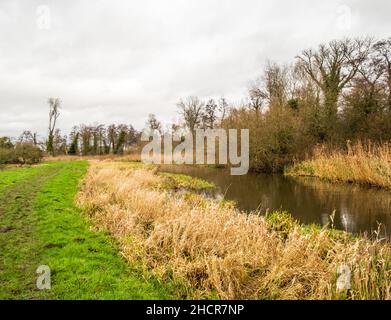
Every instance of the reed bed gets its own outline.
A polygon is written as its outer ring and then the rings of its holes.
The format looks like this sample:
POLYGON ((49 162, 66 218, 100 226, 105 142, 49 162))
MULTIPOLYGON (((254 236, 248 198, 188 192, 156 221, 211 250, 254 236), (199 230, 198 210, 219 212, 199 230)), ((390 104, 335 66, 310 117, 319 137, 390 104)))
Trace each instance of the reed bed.
POLYGON ((317 148, 312 159, 300 163, 286 170, 284 174, 292 176, 309 176, 316 177, 333 181, 338 181, 355 183, 390 189, 391 187, 391 145, 387 143, 380 144, 364 143, 359 142, 352 145, 348 142, 346 150, 333 151, 329 152, 323 147, 317 148))
POLYGON ((164 281, 175 281, 186 286, 187 295, 180 298, 268 299, 334 299, 338 298, 361 299, 391 299, 390 244, 379 239, 371 241, 363 238, 354 238, 348 234, 323 228, 303 228, 286 214, 275 213, 268 218, 263 217, 256 213, 246 214, 231 206, 224 206, 220 202, 200 196, 188 197, 184 194, 162 189, 165 177, 157 174, 155 170, 121 163, 92 161, 89 172, 82 185, 78 197, 78 202, 98 229, 109 231, 119 241, 123 255, 132 263, 141 263, 145 269, 156 274, 164 281), (338 291, 336 285, 340 265, 347 265, 351 272, 351 289, 338 291))

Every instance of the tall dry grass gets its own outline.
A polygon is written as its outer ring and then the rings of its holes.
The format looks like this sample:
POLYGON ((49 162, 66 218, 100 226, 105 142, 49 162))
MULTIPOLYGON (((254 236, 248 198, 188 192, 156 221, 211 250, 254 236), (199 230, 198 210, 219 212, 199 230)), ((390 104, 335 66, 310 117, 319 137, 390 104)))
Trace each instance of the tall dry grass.
POLYGON ((268 220, 256 214, 245 214, 232 207, 226 207, 215 201, 206 199, 201 196, 189 197, 160 189, 163 177, 151 170, 128 166, 124 163, 92 162, 89 171, 78 196, 78 202, 98 228, 109 231, 120 242, 123 254, 130 262, 141 261, 145 269, 153 272, 163 279, 171 279, 185 284, 191 293, 190 297, 216 297, 230 299, 328 299, 346 297, 354 299, 390 299, 391 280, 389 267, 391 251, 389 244, 363 239, 355 239, 344 233, 333 236, 329 229, 311 229, 305 230, 298 224, 282 215, 277 215, 268 220), (348 265, 352 272, 352 291, 342 293, 336 291, 337 269, 342 264, 348 265))
POLYGON ((105 161, 111 161, 136 162, 140 162, 141 160, 141 156, 140 152, 133 152, 135 153, 131 153, 122 155, 109 154, 103 155, 95 155, 85 156, 71 155, 49 156, 44 157, 44 161, 70 161, 89 160, 96 161, 94 160, 105 161))
POLYGON ((391 188, 391 145, 387 143, 382 144, 362 143, 357 143, 353 145, 349 143, 346 151, 336 151, 328 152, 323 148, 319 148, 315 150, 315 154, 311 160, 304 161, 286 170, 286 175, 299 176, 312 176, 335 181, 351 182, 385 188, 391 188))

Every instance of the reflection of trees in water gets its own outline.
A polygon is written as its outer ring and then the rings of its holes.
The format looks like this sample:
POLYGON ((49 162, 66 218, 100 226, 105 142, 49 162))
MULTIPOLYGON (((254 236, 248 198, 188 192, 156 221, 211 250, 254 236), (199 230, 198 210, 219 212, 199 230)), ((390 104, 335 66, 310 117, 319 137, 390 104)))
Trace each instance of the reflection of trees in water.
POLYGON ((341 203, 340 212, 340 221, 343 227, 343 229, 350 232, 355 232, 353 231, 357 230, 357 226, 353 215, 351 215, 350 210, 342 204, 341 203))
POLYGON ((231 176, 228 170, 191 166, 173 166, 165 166, 162 170, 177 173, 182 173, 201 178, 214 182, 219 188, 218 193, 223 195, 228 199, 236 201, 242 210, 251 211, 258 208, 262 211, 281 209, 286 210, 303 223, 315 223, 324 225, 330 222, 330 215, 335 211, 334 227, 352 232, 357 232, 377 229, 377 220, 387 225, 389 235, 391 226, 391 192, 382 190, 365 188, 353 185, 328 183, 314 178, 287 178, 280 175, 264 175, 248 174, 244 176, 231 176))
POLYGON ((336 226, 342 229, 352 232, 361 232, 367 230, 377 230, 379 221, 384 224, 383 230, 389 235, 391 230, 391 194, 389 191, 347 184, 331 183, 312 178, 292 178, 304 187, 313 190, 312 195, 315 199, 326 207, 333 208, 336 210, 336 226))

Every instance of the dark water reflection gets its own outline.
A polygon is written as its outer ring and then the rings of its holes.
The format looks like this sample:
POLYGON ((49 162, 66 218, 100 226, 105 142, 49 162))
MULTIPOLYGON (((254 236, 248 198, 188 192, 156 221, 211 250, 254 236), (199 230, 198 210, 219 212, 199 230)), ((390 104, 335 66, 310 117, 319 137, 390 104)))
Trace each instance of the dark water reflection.
POLYGON ((258 209, 263 211, 280 209, 289 211, 293 216, 303 223, 313 223, 324 225, 330 222, 330 216, 335 209, 334 227, 344 230, 354 233, 369 233, 378 229, 378 224, 382 223, 381 234, 390 237, 391 231, 391 191, 382 190, 346 184, 333 184, 311 178, 292 178, 279 175, 249 174, 242 176, 231 176, 228 170, 203 167, 166 165, 159 170, 168 172, 181 173, 205 179, 216 184, 220 193, 227 199, 236 201, 240 209, 247 211, 258 209))

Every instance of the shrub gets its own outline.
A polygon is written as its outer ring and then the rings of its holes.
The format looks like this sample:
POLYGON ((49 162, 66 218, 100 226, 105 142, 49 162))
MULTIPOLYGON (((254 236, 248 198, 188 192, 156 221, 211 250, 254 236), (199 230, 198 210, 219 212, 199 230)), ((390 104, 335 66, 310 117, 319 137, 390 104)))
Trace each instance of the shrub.
POLYGON ((24 142, 20 142, 18 143, 17 143, 14 150, 16 162, 22 164, 34 164, 38 163, 42 160, 43 156, 42 150, 38 147, 32 143, 24 142))
POLYGON ((298 159, 303 159, 307 153, 311 151, 311 147, 314 139, 307 132, 303 118, 296 111, 289 108, 275 108, 263 114, 250 110, 242 109, 233 111, 225 121, 223 125, 226 128, 249 129, 250 133, 250 166, 252 170, 266 172, 281 172, 285 166, 292 164, 298 159))
POLYGON ((9 137, 0 137, 0 149, 12 149, 14 146, 11 141, 9 137))
POLYGON ((8 164, 16 162, 15 161, 15 153, 13 148, 0 148, 0 165, 8 164))

